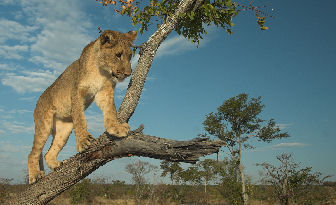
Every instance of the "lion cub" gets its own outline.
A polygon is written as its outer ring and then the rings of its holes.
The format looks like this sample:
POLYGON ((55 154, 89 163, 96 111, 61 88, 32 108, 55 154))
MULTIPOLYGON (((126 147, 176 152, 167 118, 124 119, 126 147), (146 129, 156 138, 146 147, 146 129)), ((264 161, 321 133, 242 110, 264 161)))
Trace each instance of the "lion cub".
POLYGON ((32 150, 28 157, 28 163, 29 183, 32 183, 44 175, 43 166, 42 162, 39 162, 42 150, 50 134, 54 137, 50 148, 45 157, 46 162, 52 170, 62 164, 56 159, 58 154, 67 142, 69 136, 74 128, 76 138, 76 148, 79 152, 87 148, 95 140, 88 131, 84 111, 90 104, 94 101, 103 112, 105 127, 108 133, 121 137, 126 136, 130 128, 127 123, 120 124, 117 120, 117 114, 114 102, 114 90, 116 83, 122 81, 132 73, 130 61, 132 55, 130 47, 137 36, 137 31, 131 31, 127 33, 121 33, 114 31, 106 30, 97 39, 86 46, 83 50, 80 58, 67 67, 65 71, 61 74, 51 86, 46 89, 37 102, 34 114, 35 132, 32 150))

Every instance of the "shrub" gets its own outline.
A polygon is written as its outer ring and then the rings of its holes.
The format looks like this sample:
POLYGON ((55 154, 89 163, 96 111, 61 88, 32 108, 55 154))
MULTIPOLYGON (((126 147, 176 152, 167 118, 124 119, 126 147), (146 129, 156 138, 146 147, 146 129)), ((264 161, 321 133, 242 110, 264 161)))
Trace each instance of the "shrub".
POLYGON ((84 201, 89 201, 91 198, 90 188, 91 186, 91 180, 89 179, 83 179, 83 180, 72 187, 69 192, 72 204, 76 204, 80 203, 84 201))

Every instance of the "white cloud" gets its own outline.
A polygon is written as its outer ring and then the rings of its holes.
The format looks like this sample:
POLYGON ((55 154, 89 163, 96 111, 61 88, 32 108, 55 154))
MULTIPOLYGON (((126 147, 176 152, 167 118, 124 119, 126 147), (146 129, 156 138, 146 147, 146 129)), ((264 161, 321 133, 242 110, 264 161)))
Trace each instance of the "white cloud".
POLYGON ((14 2, 14 0, 3 0, 0 2, 0 6, 1 5, 13 4, 14 2))
POLYGON ((131 66, 133 70, 134 70, 136 66, 140 56, 139 54, 135 54, 133 58, 131 60, 131 66))
POLYGON ((40 92, 47 88, 55 79, 57 75, 56 72, 45 71, 33 72, 29 71, 25 71, 20 74, 10 74, 5 77, 1 80, 3 84, 11 87, 16 91, 19 93, 34 92, 40 92))
POLYGON ((124 95, 116 95, 115 97, 120 100, 122 100, 124 97, 124 95))
POLYGON ((34 126, 26 126, 21 123, 13 121, 9 122, 10 121, 4 121, 2 124, 2 126, 12 133, 16 134, 21 133, 34 133, 34 126))
POLYGON ((307 144, 296 142, 290 142, 286 143, 280 143, 273 145, 261 147, 258 147, 254 149, 248 150, 245 151, 247 152, 262 152, 275 150, 282 149, 290 148, 305 147, 310 145, 308 144, 307 144))
POLYGON ((8 112, 8 113, 15 114, 21 114, 28 113, 32 113, 32 110, 18 109, 14 109, 9 111, 8 112))
POLYGON ((49 23, 43 31, 37 36, 37 40, 31 47, 31 51, 35 54, 31 60, 31 61, 35 63, 40 64, 47 68, 52 68, 57 70, 62 71, 69 65, 74 61, 80 57, 81 52, 85 45, 89 43, 92 39, 85 35, 84 32, 75 25, 70 22, 54 21, 56 22, 49 23))
POLYGON ((300 147, 304 147, 309 145, 307 144, 296 142, 292 142, 290 143, 280 143, 272 146, 272 148, 285 148, 300 147))
POLYGON ((130 81, 130 78, 132 77, 129 77, 127 78, 122 82, 117 83, 116 86, 116 90, 117 88, 119 92, 120 91, 126 90, 130 81))
POLYGON ((16 70, 16 66, 14 66, 6 64, 0 64, 0 70, 7 71, 12 71, 16 70))
POLYGON ((15 144, 7 142, 1 141, 0 142, 0 152, 3 153, 11 153, 11 152, 15 153, 25 151, 30 151, 28 150, 32 147, 31 146, 19 144, 15 144))
POLYGON ((35 26, 23 25, 15 21, 10 20, 6 19, 0 19, 0 43, 2 43, 8 40, 14 40, 22 42, 28 42, 34 40, 33 36, 32 38, 32 33, 37 27, 35 26))
POLYGON ((0 46, 0 56, 1 56, 6 59, 21 59, 24 57, 18 53, 23 52, 29 51, 28 50, 28 46, 24 45, 18 45, 12 46, 2 45, 4 46, 0 46))
MULTIPOLYGON (((76 146, 71 146, 73 145, 66 144, 60 153, 59 152, 58 159, 61 160, 67 159, 76 154, 76 146)), ((46 150, 45 154, 47 152, 46 150)), ((48 148, 49 150, 49 147, 48 148)))
MULTIPOLYGON (((164 41, 163 41, 158 49, 155 57, 161 57, 165 55, 174 55, 182 53, 189 50, 197 48, 196 44, 192 44, 192 43, 182 36, 177 35, 164 41)), ((136 66, 140 56, 139 54, 135 54, 131 61, 131 65, 134 70, 136 66)), ((198 46, 203 46, 208 42, 204 39, 200 41, 200 45, 198 46)))
POLYGON ((282 129, 286 129, 292 127, 293 125, 293 123, 285 123, 281 124, 281 123, 276 125, 279 127, 282 131, 282 129))
MULTIPOLYGON (((192 44, 192 43, 182 36, 179 35, 168 39, 163 42, 162 43, 159 48, 156 55, 157 57, 161 57, 165 55, 174 55, 179 54, 186 51, 197 48, 196 47, 196 44, 192 44)), ((200 40, 200 46, 201 46, 205 45, 207 41, 203 39, 204 40, 200 40)))
POLYGON ((36 39, 31 46, 31 50, 33 53, 33 58, 30 60, 35 63, 41 64, 46 67, 55 69, 62 72, 67 66, 80 57, 81 52, 85 45, 94 39, 89 36, 87 31, 91 26, 91 25, 86 16, 81 9, 79 0, 70 1, 64 0, 54 1, 50 0, 44 1, 34 0, 32 1, 23 1, 22 4, 24 12, 29 16, 33 22, 40 26, 41 32, 37 34, 36 39))
POLYGON ((40 56, 34 56, 30 58, 29 61, 34 63, 37 64, 42 64, 44 68, 54 69, 58 71, 62 71, 65 70, 66 66, 65 63, 61 63, 55 60, 53 60, 40 56))
POLYGON ((31 97, 25 97, 19 98, 19 100, 26 101, 31 101, 35 100, 35 96, 31 97))
MULTIPOLYGON (((38 0, 22 0, 17 2, 11 1, 7 1, 2 4, 9 4, 14 3, 18 6, 22 6, 23 16, 28 24, 24 25, 16 21, 5 19, 0 19, 0 28, 7 28, 0 30, 0 42, 4 42, 8 40, 16 40, 22 43, 14 46, 4 45, 0 45, 0 56, 9 59, 23 59, 21 53, 29 51, 30 56, 26 59, 38 65, 42 65, 44 69, 51 69, 55 71, 42 70, 28 71, 21 73, 7 73, 14 70, 12 67, 1 63, 0 69, 7 72, 1 80, 3 84, 14 88, 14 90, 20 93, 31 92, 39 92, 47 88, 60 73, 75 60, 79 58, 82 50, 88 43, 94 39, 88 35, 88 31, 91 25, 87 17, 81 8, 81 0, 75 0, 72 1, 62 0, 57 1, 49 0, 42 1, 38 0)), ((29 68, 24 68, 20 70, 26 70, 29 68)))
POLYGON ((101 134, 102 133, 105 131, 103 115, 101 112, 99 113, 90 110, 88 111, 87 111, 85 116, 87 121, 88 129, 90 131, 101 134))

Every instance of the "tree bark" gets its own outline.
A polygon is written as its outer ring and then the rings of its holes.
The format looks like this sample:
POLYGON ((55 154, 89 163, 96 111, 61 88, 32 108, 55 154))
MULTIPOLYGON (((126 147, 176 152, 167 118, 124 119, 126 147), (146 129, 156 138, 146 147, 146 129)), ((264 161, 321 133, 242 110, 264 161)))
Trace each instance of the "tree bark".
POLYGON ((112 160, 119 158, 131 156, 143 156, 157 159, 173 161, 193 163, 197 162, 199 157, 217 152, 224 143, 220 141, 211 141, 205 138, 198 138, 188 141, 178 141, 142 134, 143 126, 131 132, 126 138, 117 138, 112 136, 105 132, 99 137, 89 149, 77 154, 64 162, 63 165, 58 168, 33 184, 27 186, 25 190, 19 193, 14 194, 7 198, 4 204, 18 205, 25 204, 46 204, 58 195, 69 188, 101 166, 112 160))

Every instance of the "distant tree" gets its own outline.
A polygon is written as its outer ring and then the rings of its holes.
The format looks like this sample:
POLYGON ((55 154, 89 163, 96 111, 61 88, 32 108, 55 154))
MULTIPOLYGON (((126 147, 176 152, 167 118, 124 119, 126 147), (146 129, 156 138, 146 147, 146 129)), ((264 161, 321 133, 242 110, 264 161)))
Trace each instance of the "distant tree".
POLYGON ((164 161, 161 162, 160 167, 163 171, 161 174, 161 177, 164 177, 168 175, 169 173, 169 177, 173 186, 175 184, 179 184, 179 183, 181 179, 180 176, 181 172, 183 169, 180 164, 179 162, 172 162, 164 160, 164 161))
POLYGON ((262 177, 261 181, 266 184, 271 184, 274 188, 274 193, 275 195, 282 205, 289 205, 296 201, 297 197, 302 197, 307 198, 310 191, 314 185, 322 185, 325 179, 331 176, 321 177, 323 175, 319 172, 312 172, 312 167, 299 168, 299 163, 294 162, 292 155, 284 153, 276 157, 281 163, 279 167, 266 163, 257 164, 257 166, 261 166, 263 169, 262 177))
POLYGON ((203 123, 206 133, 200 136, 207 137, 210 135, 217 137, 226 143, 233 158, 236 158, 240 173, 242 190, 242 197, 245 205, 248 205, 248 196, 245 185, 245 178, 242 163, 241 161, 243 148, 254 148, 246 142, 253 137, 260 141, 270 142, 274 139, 284 138, 289 136, 287 132, 282 132, 273 119, 270 119, 265 126, 261 126, 265 121, 258 117, 264 107, 261 103, 261 97, 253 98, 248 101, 248 95, 243 93, 231 98, 227 100, 218 108, 216 113, 209 113, 203 123))
POLYGON ((233 158, 226 158, 222 161, 219 161, 216 165, 216 171, 215 171, 217 175, 219 180, 216 184, 218 185, 217 188, 218 192, 231 204, 242 204, 243 202, 241 195, 242 191, 241 180, 239 168, 237 165, 237 159, 233 158))
POLYGON ((204 186, 204 191, 206 194, 207 190, 207 186, 211 181, 215 179, 215 173, 216 175, 215 168, 216 168, 215 165, 216 161, 210 159, 206 159, 202 161, 199 161, 197 164, 197 165, 199 168, 199 173, 203 182, 204 186))
POLYGON ((147 162, 144 162, 140 160, 136 161, 135 161, 129 164, 125 167, 126 171, 132 175, 132 180, 136 188, 136 198, 139 205, 140 201, 140 200, 143 195, 144 195, 145 191, 144 186, 147 182, 145 175, 156 169, 156 166, 153 165, 147 162))
POLYGON ((90 199, 91 198, 93 198, 91 189, 92 183, 90 179, 83 179, 78 183, 73 186, 69 191, 70 196, 70 200, 71 204, 78 204, 84 201, 86 201, 90 199))
MULTIPOLYGON (((179 173, 180 180, 193 186, 202 185, 204 186, 204 193, 203 197, 207 196, 207 184, 214 184, 219 193, 231 204, 242 204, 243 202, 241 195, 241 180, 239 168, 237 165, 237 161, 234 157, 230 159, 226 158, 222 161, 218 161, 210 159, 206 159, 202 161, 197 162, 196 164, 191 166, 186 169, 182 169, 179 173)), ((249 184, 249 180, 247 180, 247 184, 249 184)))
POLYGON ((192 185, 199 185, 203 184, 204 186, 204 193, 208 192, 207 191, 207 186, 210 182, 216 178, 216 171, 215 173, 216 165, 216 161, 209 159, 205 159, 205 160, 197 162, 195 165, 191 166, 184 170, 180 171, 179 175, 182 181, 187 182, 188 182, 192 185))

